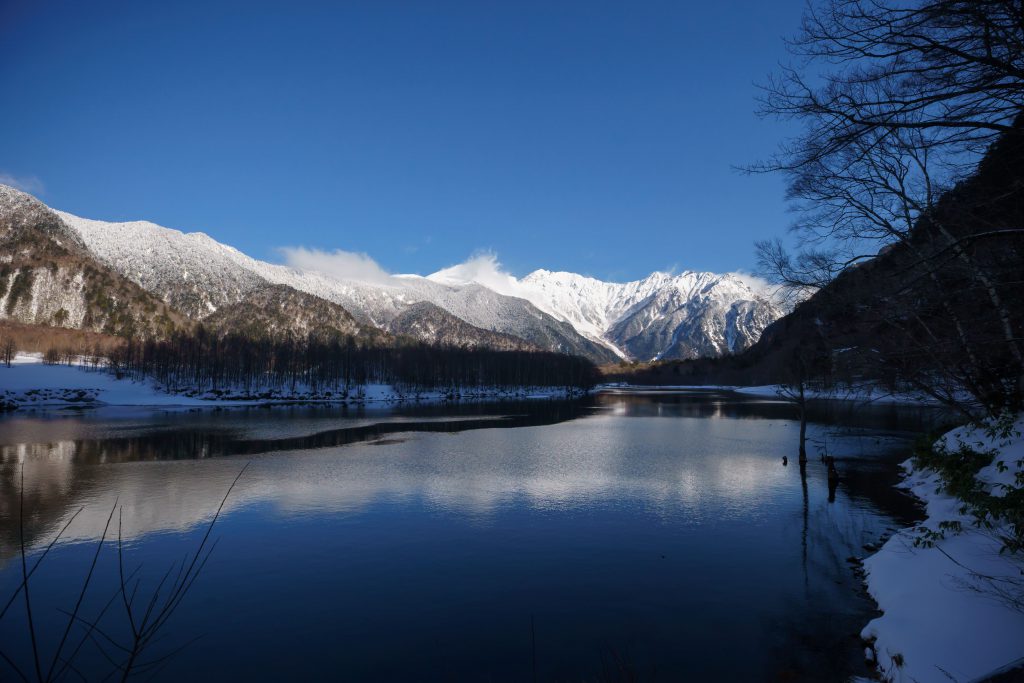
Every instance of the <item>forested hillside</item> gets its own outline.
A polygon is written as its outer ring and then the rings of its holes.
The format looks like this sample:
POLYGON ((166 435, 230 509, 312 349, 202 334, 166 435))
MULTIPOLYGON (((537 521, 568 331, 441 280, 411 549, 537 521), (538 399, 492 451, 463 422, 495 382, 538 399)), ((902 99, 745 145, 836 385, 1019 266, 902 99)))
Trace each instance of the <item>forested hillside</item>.
POLYGON ((126 336, 149 337, 166 335, 189 324, 185 317, 131 281, 114 273, 91 255, 74 232, 68 229, 56 214, 28 195, 0 185, 0 318, 20 323, 39 324, 126 336))
POLYGON ((1020 345, 1024 335, 1024 300, 1019 293, 1024 282, 1024 134, 1024 117, 1019 117, 1014 132, 1004 134, 991 148, 973 174, 942 195, 930 212, 917 221, 906 240, 886 247, 877 255, 847 268, 788 314, 768 327, 755 345, 743 353, 722 358, 609 368, 611 378, 662 384, 762 384, 792 381, 801 374, 822 384, 880 382, 889 387, 921 389, 947 400, 964 386, 999 405, 1019 406, 1020 345))

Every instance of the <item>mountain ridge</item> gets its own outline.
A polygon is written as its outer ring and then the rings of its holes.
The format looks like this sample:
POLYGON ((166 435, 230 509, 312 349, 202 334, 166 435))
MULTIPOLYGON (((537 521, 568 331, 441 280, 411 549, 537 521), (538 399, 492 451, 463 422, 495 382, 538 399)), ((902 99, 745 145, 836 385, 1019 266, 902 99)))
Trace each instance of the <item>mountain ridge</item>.
POLYGON ((465 343, 480 344, 484 338, 506 347, 511 336, 531 347, 582 355, 598 363, 732 354, 754 344, 765 327, 784 313, 767 292, 751 286, 740 275, 685 271, 675 274, 656 271, 644 278, 624 283, 607 282, 572 272, 537 269, 521 279, 501 272, 492 257, 490 275, 475 274, 463 264, 425 275, 383 275, 379 281, 363 281, 338 274, 260 261, 199 231, 188 233, 147 221, 108 222, 84 218, 46 207, 59 221, 53 228, 73 239, 102 263, 194 321, 204 321, 225 307, 238 305, 271 285, 285 286, 338 306, 350 313, 357 325, 389 331, 394 321, 429 338, 459 339, 458 333, 440 330, 444 316, 421 306, 414 315, 404 315, 414 304, 430 303, 470 326, 466 328, 448 318, 448 326, 466 332, 478 328, 465 343))
POLYGON ((188 325, 185 317, 136 283, 111 271, 102 264, 57 214, 33 197, 8 186, 0 185, 0 319, 33 325, 45 325, 127 336, 162 336, 188 325))
MULTIPOLYGON (((570 272, 537 269, 521 279, 507 276, 494 285, 506 293, 526 299, 556 319, 570 323, 580 334, 607 347, 622 359, 656 360, 666 356, 682 358, 735 353, 752 345, 766 326, 783 315, 785 310, 765 287, 759 291, 749 285, 746 277, 735 273, 719 274, 686 270, 677 274, 656 271, 642 279, 622 283, 610 282, 570 272), (671 328, 667 333, 657 329, 659 321, 669 320, 671 328), (659 340, 660 346, 651 342, 652 335, 659 340)), ((461 277, 457 266, 429 275, 429 279, 450 284, 474 282, 473 275, 461 277)))

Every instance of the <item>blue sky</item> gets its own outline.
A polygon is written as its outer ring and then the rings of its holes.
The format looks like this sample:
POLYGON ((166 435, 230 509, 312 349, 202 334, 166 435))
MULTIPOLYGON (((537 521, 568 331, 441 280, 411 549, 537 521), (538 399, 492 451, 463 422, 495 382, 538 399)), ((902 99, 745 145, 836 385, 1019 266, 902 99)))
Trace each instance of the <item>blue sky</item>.
POLYGON ((0 0, 0 177, 17 182, 52 206, 87 217, 109 220, 145 219, 184 230, 201 230, 258 258, 282 261, 281 246, 366 252, 388 271, 429 273, 485 250, 493 253, 517 276, 541 267, 618 280, 639 278, 656 269, 751 270, 754 239, 783 233, 788 223, 780 177, 745 177, 731 167, 769 155, 787 131, 782 124, 755 118, 755 87, 785 56, 781 38, 796 31, 804 0, 713 2, 441 2, 240 3, 0 0))

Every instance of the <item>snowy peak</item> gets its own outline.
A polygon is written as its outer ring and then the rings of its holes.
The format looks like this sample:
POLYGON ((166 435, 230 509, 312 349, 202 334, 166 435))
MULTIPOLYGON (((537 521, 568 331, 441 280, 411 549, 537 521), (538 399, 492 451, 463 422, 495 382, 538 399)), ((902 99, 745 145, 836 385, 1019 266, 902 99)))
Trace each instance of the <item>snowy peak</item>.
POLYGON ((42 233, 60 245, 74 249, 84 247, 78 236, 61 221, 59 215, 33 196, 9 186, 0 184, 0 242, 12 244, 35 232, 42 233))
POLYGON ((655 272, 643 279, 624 283, 607 282, 573 273, 536 270, 519 282, 518 294, 558 319, 569 322, 585 336, 603 343, 623 358, 647 360, 674 357, 691 357, 739 352, 756 341, 764 327, 784 313, 772 301, 767 290, 757 291, 750 286, 751 279, 736 275, 687 271, 677 274, 655 272), (750 311, 748 315, 740 316, 738 310, 750 311))
MULTIPOLYGON (((20 230, 19 216, 81 250, 192 320, 205 320, 228 308, 220 317, 236 320, 268 291, 267 286, 284 286, 343 308, 361 325, 407 332, 451 342, 513 344, 506 337, 518 338, 531 347, 583 355, 597 362, 695 357, 739 352, 756 341, 765 327, 783 314, 766 291, 745 275, 686 271, 679 273, 654 272, 645 278, 625 283, 608 282, 576 273, 539 269, 520 279, 503 270, 494 255, 484 254, 428 275, 389 275, 367 257, 369 264, 314 260, 292 267, 257 260, 200 232, 186 233, 144 221, 117 223, 87 219, 50 209, 30 196, 0 185, 0 207, 9 218, 0 228, 9 236, 20 230)), ((300 315, 298 308, 314 300, 289 295, 277 301, 274 324, 281 328, 292 313, 300 328, 331 317, 327 308, 316 315, 300 315)))
POLYGON ((783 311, 773 302, 770 292, 745 275, 687 271, 676 274, 657 271, 642 279, 623 283, 608 282, 571 272, 537 269, 520 280, 504 272, 493 256, 483 255, 428 276, 427 280, 450 287, 482 286, 506 295, 524 299, 555 319, 569 324, 584 337, 602 345, 620 358, 645 360, 676 357, 692 357, 739 352, 756 341, 764 327, 782 315, 783 311))

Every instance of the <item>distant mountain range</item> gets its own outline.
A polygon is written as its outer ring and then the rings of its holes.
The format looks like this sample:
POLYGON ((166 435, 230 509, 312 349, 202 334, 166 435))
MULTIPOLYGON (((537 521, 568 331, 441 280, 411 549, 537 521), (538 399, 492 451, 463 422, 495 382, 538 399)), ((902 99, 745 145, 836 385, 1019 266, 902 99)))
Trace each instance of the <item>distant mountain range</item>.
POLYGON ((767 292, 742 275, 686 272, 676 275, 657 272, 642 280, 623 284, 605 282, 572 273, 538 270, 521 279, 502 274, 480 278, 472 268, 457 266, 427 276, 409 275, 384 276, 371 282, 256 260, 201 233, 184 233, 144 221, 115 223, 86 219, 51 209, 25 193, 0 184, 0 318, 109 332, 154 334, 191 321, 202 321, 213 328, 279 334, 326 331, 366 338, 401 335, 435 343, 508 349, 545 349, 582 355, 599 362, 716 356, 738 352, 756 342, 764 328, 785 313, 767 292))

